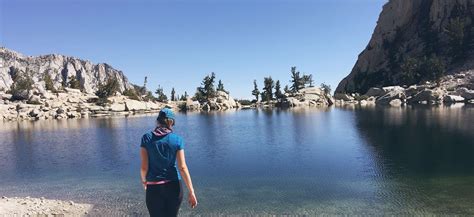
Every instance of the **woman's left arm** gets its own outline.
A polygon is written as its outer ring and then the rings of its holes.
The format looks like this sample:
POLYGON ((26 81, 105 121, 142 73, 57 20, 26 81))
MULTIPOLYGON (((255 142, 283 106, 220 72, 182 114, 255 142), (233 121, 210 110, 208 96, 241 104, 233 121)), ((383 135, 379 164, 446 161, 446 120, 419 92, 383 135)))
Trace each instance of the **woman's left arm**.
POLYGON ((148 154, 146 148, 142 147, 141 148, 140 152, 141 158, 141 166, 140 170, 141 180, 144 188, 146 191, 146 176, 148 169, 148 154))

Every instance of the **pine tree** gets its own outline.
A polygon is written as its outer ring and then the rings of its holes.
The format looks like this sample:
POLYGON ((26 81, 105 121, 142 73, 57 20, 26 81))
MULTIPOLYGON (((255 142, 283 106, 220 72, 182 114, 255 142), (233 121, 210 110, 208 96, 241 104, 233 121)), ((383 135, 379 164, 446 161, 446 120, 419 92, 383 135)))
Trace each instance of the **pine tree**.
POLYGON ((218 82, 217 91, 220 91, 227 92, 224 87, 224 85, 220 79, 218 82))
POLYGON ((292 91, 290 90, 288 85, 285 85, 284 90, 284 92, 288 94, 289 93, 292 91))
POLYGON ((313 82, 313 77, 310 73, 310 75, 303 75, 302 79, 305 87, 307 85, 310 87, 314 87, 313 84, 314 80, 313 82))
POLYGON ((186 91, 184 95, 181 95, 180 100, 181 101, 186 101, 187 100, 187 96, 185 95, 187 95, 186 91))
POLYGON ((259 100, 259 98, 260 92, 258 88, 256 80, 254 80, 254 90, 252 91, 252 95, 255 96, 257 103, 259 100))
POLYGON ((139 96, 140 95, 147 95, 147 86, 146 88, 147 84, 147 76, 144 77, 144 82, 143 86, 138 89, 139 96))
POLYGON ((157 94, 157 100, 160 102, 166 102, 168 99, 166 95, 164 93, 163 88, 159 85, 156 91, 155 92, 156 96, 157 94))
POLYGON ((176 101, 175 95, 176 93, 174 88, 173 86, 171 93, 171 101, 176 101))
POLYGON ((277 79, 275 86, 275 96, 277 100, 279 100, 283 98, 284 96, 282 92, 281 91, 280 81, 278 80, 277 79))
POLYGON ((215 97, 216 91, 214 87, 215 77, 215 73, 213 72, 212 71, 211 75, 207 75, 203 80, 201 84, 203 86, 198 87, 194 98, 199 101, 202 102, 206 101, 213 97, 215 97))
POLYGON ((296 71, 296 67, 291 67, 291 78, 293 79, 289 81, 292 82, 291 89, 292 92, 297 92, 301 89, 304 88, 304 84, 305 84, 303 79, 300 75, 300 72, 298 71, 296 71))
POLYGON ((265 77, 264 80, 264 86, 263 91, 261 95, 262 95, 262 101, 268 101, 273 100, 273 94, 274 82, 272 78, 271 79, 271 75, 270 77, 265 77))
POLYGON ((47 91, 48 90, 55 92, 57 90, 55 90, 53 81, 49 73, 47 72, 45 72, 43 76, 43 79, 45 83, 45 87, 47 91))

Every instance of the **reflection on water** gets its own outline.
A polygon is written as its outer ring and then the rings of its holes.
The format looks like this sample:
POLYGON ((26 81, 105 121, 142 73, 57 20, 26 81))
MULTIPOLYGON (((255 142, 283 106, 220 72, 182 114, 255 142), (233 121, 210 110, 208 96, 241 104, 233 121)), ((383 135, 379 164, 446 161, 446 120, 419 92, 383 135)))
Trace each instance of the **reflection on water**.
MULTIPOLYGON (((356 215, 410 215, 449 214, 474 215, 474 186, 474 159, 473 130, 474 116, 472 108, 422 107, 392 108, 386 107, 360 108, 343 108, 276 110, 255 110, 177 114, 176 132, 184 136, 186 153, 201 205, 193 211, 183 205, 182 215, 243 214, 289 214, 312 215, 319 214, 356 215)), ((1 123, 0 134, 0 192, 8 196, 42 196, 97 204, 91 215, 146 215, 143 191, 140 187, 138 175, 139 159, 138 152, 141 135, 153 128, 155 116, 150 115, 140 117, 1 123)))
POLYGON ((433 176, 463 174, 467 172, 474 173, 474 161, 472 157, 474 153, 474 109, 470 108, 463 108, 455 109, 447 107, 428 107, 426 106, 406 109, 402 108, 377 108, 356 110, 356 126, 361 135, 376 152, 380 161, 384 161, 383 165, 389 165, 393 164, 397 168, 390 168, 390 170, 400 169, 413 174, 422 175, 429 175, 433 176))

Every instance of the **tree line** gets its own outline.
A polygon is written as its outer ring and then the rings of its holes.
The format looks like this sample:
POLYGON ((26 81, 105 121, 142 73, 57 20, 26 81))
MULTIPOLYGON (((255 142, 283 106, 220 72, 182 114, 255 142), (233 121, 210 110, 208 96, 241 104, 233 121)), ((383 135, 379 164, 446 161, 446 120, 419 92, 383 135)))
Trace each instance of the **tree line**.
MULTIPOLYGON (((279 101, 283 99, 288 95, 298 93, 301 89, 309 87, 314 87, 313 75, 311 74, 308 75, 297 71, 296 67, 291 67, 290 73, 291 75, 290 86, 286 84, 282 92, 281 88, 281 84, 279 80, 274 81, 271 76, 267 77, 264 77, 264 79, 262 91, 259 90, 256 79, 252 82, 254 87, 251 93, 255 97, 254 101, 258 103, 259 99, 266 102, 273 100, 279 101)), ((331 90, 330 86, 322 82, 321 87, 325 92, 327 94, 329 94, 331 90)))
MULTIPOLYGON (((314 80, 311 74, 308 75, 297 71, 296 67, 291 67, 291 76, 290 85, 286 85, 282 88, 281 82, 278 80, 274 81, 271 76, 264 78, 262 91, 259 90, 256 80, 253 81, 254 87, 252 94, 256 101, 262 100, 263 101, 280 100, 286 97, 286 94, 296 93, 300 90, 306 87, 314 87, 314 80)), ((171 90, 169 95, 166 94, 163 87, 160 84, 154 93, 147 88, 148 81, 148 77, 145 76, 143 85, 134 85, 130 88, 125 89, 121 94, 135 100, 166 102, 171 101, 185 101, 190 97, 186 91, 182 95, 178 95, 174 87, 171 90)), ((216 86, 216 74, 212 72, 203 78, 200 86, 196 88, 196 92, 191 99, 202 103, 217 96, 218 90, 230 94, 225 88, 223 82, 219 79, 216 86)), ((11 90, 15 99, 20 100, 26 99, 28 91, 31 90, 34 83, 31 77, 31 71, 27 69, 27 71, 23 72, 13 66, 10 70, 10 74, 14 81, 11 90)), ((120 90, 120 84, 117 77, 112 76, 107 78, 104 82, 99 82, 95 93, 98 97, 98 103, 101 104, 107 103, 108 97, 115 96, 120 90)), ((75 76, 71 76, 63 80, 60 88, 56 88, 52 79, 50 73, 44 72, 43 79, 46 89, 55 92, 60 91, 66 87, 78 89, 83 89, 79 81, 75 76)), ((322 83, 321 86, 328 94, 330 91, 330 86, 322 83)))

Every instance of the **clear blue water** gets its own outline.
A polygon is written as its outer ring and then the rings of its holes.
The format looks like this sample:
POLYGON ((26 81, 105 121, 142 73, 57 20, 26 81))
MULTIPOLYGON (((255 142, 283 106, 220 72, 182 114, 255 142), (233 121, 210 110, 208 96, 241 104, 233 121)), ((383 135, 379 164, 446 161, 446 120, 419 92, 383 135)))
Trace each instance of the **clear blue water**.
MULTIPOLYGON (((336 215, 443 215, 447 214, 474 215, 474 111, 473 107, 459 107, 373 108, 344 108, 285 110, 249 110, 203 113, 181 113, 177 115, 176 132, 184 137, 186 144, 186 154, 200 204, 193 211, 183 202, 181 215, 241 215, 288 214, 311 215, 323 214, 336 215)), ((91 215, 123 215, 142 216, 147 214, 144 202, 144 193, 139 181, 139 144, 141 136, 154 127, 154 116, 140 116, 94 119, 9 122, 0 123, 0 194, 7 196, 27 196, 69 200, 95 204, 91 215)))

